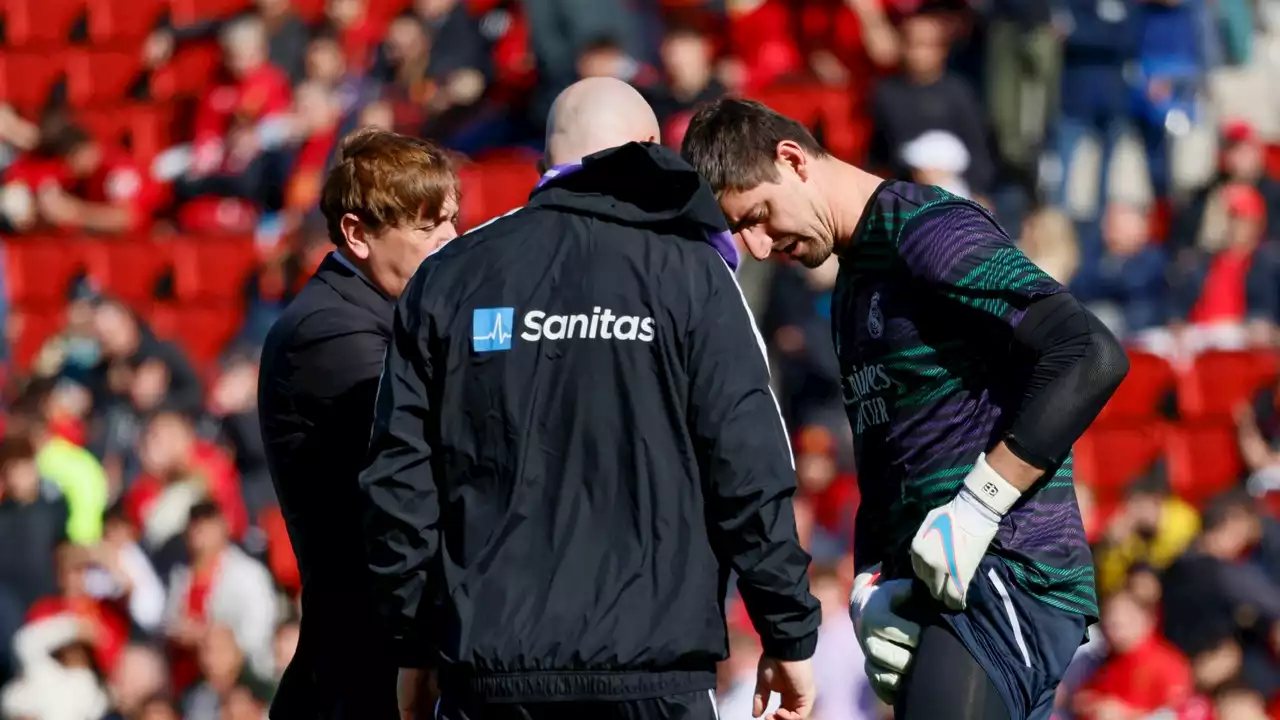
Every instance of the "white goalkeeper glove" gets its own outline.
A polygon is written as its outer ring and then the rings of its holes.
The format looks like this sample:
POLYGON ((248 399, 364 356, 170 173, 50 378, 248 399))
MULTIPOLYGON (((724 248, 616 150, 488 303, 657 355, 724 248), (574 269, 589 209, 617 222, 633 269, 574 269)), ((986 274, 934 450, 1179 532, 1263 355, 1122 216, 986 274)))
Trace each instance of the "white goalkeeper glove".
POLYGON ((901 684, 902 677, 912 660, 920 632, 920 625, 901 616, 894 612, 910 598, 912 579, 892 580, 877 584, 880 566, 876 565, 855 578, 849 610, 859 644, 866 658, 865 671, 873 691, 883 702, 892 705, 901 684))
POLYGON ((958 611, 965 608, 968 587, 998 529, 1000 521, 1022 494, 990 467, 983 453, 978 459, 957 495, 948 503, 933 510, 926 516, 911 545, 911 558, 914 571, 935 599, 942 601, 947 608, 958 611))

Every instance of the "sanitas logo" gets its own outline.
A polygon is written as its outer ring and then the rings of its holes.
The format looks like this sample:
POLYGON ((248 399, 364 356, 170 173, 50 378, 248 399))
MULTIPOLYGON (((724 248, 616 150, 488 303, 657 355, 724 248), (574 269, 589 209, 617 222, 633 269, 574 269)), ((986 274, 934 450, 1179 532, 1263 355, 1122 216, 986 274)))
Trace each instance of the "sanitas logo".
POLYGON ((551 315, 539 310, 530 311, 523 316, 524 331, 520 334, 521 339, 529 341, 575 339, 595 339, 651 342, 654 338, 654 322, 652 318, 626 315, 616 315, 608 308, 593 307, 592 314, 551 315))

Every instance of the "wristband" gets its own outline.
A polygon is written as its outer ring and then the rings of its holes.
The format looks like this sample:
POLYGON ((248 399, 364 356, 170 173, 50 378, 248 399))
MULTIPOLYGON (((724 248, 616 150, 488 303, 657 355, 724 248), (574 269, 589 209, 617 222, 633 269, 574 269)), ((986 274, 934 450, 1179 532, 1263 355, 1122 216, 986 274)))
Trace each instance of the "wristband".
POLYGON ((1003 517, 1021 496, 1021 492, 1001 476, 987 463, 985 452, 978 456, 973 468, 965 478, 963 492, 968 491, 974 498, 999 517, 1003 517))

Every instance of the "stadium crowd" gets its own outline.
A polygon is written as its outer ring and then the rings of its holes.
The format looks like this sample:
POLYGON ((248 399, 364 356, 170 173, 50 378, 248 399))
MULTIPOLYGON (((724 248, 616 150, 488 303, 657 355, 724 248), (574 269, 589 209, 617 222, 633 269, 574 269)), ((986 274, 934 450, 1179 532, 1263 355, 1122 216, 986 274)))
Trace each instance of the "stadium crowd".
MULTIPOLYGON (((549 100, 576 77, 607 74, 635 84, 657 109, 673 147, 698 102, 739 92, 809 122, 836 155, 976 198, 995 211, 1029 256, 1072 290, 1132 347, 1134 372, 1077 450, 1078 496, 1095 551, 1103 610, 1059 694, 1061 719, 1280 719, 1280 530, 1269 494, 1280 490, 1280 179, 1271 142, 1280 138, 1280 3, 1273 0, 1004 0, 921 4, 921 0, 256 0, 13 0, 3 10, 0 206, 7 364, 0 460, 0 717, 16 720, 244 720, 262 717, 297 641, 299 580, 260 445, 256 413, 257 348, 275 316, 330 248, 315 202, 337 138, 371 124, 436 139, 464 157, 464 226, 519 205, 530 188, 549 100)), ((846 607, 853 573, 850 547, 858 494, 829 323, 834 261, 812 271, 784 263, 747 264, 740 276, 773 355, 775 381, 796 449, 799 518, 825 620, 816 659, 820 720, 869 720, 888 716, 870 692, 846 607)), ((721 666, 720 717, 748 718, 759 644, 737 600, 729 598, 731 658, 721 666)))

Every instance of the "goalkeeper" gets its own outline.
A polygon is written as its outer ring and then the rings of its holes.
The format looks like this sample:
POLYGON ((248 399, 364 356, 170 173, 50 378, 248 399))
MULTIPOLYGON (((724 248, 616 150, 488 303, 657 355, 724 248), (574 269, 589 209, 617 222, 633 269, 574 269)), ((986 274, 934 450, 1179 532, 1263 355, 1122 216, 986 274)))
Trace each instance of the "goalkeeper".
POLYGON ((682 152, 715 189, 730 226, 756 259, 784 253, 813 268, 837 254, 841 266, 832 302, 833 336, 841 371, 842 394, 853 430, 861 498, 855 533, 856 580, 850 611, 868 661, 867 674, 880 697, 895 704, 898 720, 1037 720, 1048 719, 1061 676, 1097 613, 1093 566, 1072 487, 1071 446, 1106 402, 1127 372, 1127 358, 1113 337, 1073 297, 1022 254, 983 207, 934 187, 881 179, 829 156, 803 126, 756 103, 725 98, 698 111, 687 130, 682 152))

